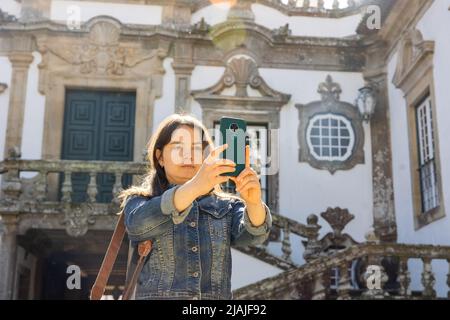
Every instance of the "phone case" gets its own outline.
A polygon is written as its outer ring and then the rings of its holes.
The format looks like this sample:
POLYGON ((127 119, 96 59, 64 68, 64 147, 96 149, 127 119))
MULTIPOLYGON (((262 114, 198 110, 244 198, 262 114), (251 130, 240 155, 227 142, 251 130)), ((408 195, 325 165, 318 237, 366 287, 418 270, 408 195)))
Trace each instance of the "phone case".
POLYGON ((235 172, 222 174, 222 176, 230 176, 237 177, 245 168, 245 147, 247 143, 248 145, 248 140, 246 131, 247 127, 246 121, 242 119, 236 118, 223 117, 220 121, 221 145, 228 144, 228 148, 221 154, 223 159, 230 159, 236 163, 236 168, 235 172))

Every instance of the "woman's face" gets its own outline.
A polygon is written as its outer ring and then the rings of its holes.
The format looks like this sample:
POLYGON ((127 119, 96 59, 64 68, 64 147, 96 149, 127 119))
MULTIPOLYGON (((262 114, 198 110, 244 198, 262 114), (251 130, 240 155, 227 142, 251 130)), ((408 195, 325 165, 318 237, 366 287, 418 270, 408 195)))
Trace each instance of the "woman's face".
POLYGON ((182 184, 191 179, 199 170, 203 162, 202 138, 201 129, 189 127, 191 126, 182 125, 172 133, 171 141, 163 148, 162 155, 159 149, 156 152, 156 156, 159 160, 160 165, 164 168, 169 183, 182 184))

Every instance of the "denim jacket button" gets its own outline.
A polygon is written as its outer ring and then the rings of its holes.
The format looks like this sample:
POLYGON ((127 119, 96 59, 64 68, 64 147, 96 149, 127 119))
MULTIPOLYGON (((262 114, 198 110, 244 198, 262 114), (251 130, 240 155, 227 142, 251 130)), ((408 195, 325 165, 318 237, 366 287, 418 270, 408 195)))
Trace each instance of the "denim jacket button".
POLYGON ((199 273, 198 272, 194 272, 193 275, 193 277, 197 278, 199 275, 199 273))
POLYGON ((196 225, 196 222, 192 221, 194 222, 190 222, 190 226, 193 227, 197 226, 196 225))
POLYGON ((192 248, 191 250, 194 252, 197 252, 198 248, 195 246, 193 247, 192 248))

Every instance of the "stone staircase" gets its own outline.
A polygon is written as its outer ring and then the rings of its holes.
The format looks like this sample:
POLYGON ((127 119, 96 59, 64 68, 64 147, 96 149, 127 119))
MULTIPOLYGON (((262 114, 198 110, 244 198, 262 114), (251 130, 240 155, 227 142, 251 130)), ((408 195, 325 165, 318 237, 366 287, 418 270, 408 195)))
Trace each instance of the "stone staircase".
MULTIPOLYGON (((346 210, 338 208, 330 208, 319 215, 330 225, 332 231, 319 239, 319 216, 313 215, 309 216, 304 224, 274 213, 272 232, 267 242, 257 247, 234 247, 239 251, 282 270, 281 274, 234 291, 235 299, 412 299, 436 298, 435 277, 431 264, 433 260, 446 260, 450 265, 450 247, 443 247, 424 245, 410 245, 391 243, 382 243, 376 239, 374 233, 369 234, 366 243, 357 243, 350 235, 343 233, 344 228, 355 217, 346 210), (413 292, 410 288, 410 273, 407 268, 409 259, 421 259, 423 263, 422 279, 423 291, 413 292), (294 262, 292 240, 303 243, 303 257, 306 263, 302 265, 294 262), (367 288, 367 281, 375 271, 378 276, 378 286, 367 288), (274 243, 281 248, 281 254, 275 253, 271 248, 274 243)), ((39 160, 22 160, 17 156, 13 156, 0 163, 0 173, 3 177, 0 199, 0 212, 3 217, 19 215, 24 229, 28 226, 59 229, 64 224, 67 233, 74 237, 83 236, 89 229, 104 230, 113 230, 117 219, 118 203, 116 196, 111 203, 99 203, 95 200, 98 193, 96 178, 98 174, 111 173, 116 178, 111 191, 114 196, 123 189, 121 183, 123 175, 141 176, 146 170, 146 163, 103 162, 99 161, 39 160), (71 176, 77 173, 87 173, 90 177, 86 192, 87 196, 87 203, 73 203, 71 199, 73 189, 71 176), (34 172, 35 176, 27 179, 21 177, 21 172, 34 172), (59 176, 65 176, 61 187, 58 181, 59 176), (58 199, 55 195, 60 188, 61 195, 58 199)), ((447 285, 450 286, 450 272, 447 277, 447 285)))

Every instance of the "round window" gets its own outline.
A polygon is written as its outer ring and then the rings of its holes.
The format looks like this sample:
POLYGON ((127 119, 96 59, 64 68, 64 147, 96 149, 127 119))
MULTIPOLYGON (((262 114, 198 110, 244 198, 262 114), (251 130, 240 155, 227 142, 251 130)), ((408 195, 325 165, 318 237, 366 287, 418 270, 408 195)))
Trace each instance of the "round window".
POLYGON ((354 147, 355 139, 354 131, 350 121, 343 116, 335 114, 324 114, 313 116, 310 120, 307 129, 307 141, 310 153, 315 159, 323 161, 346 161, 351 155, 354 147))

